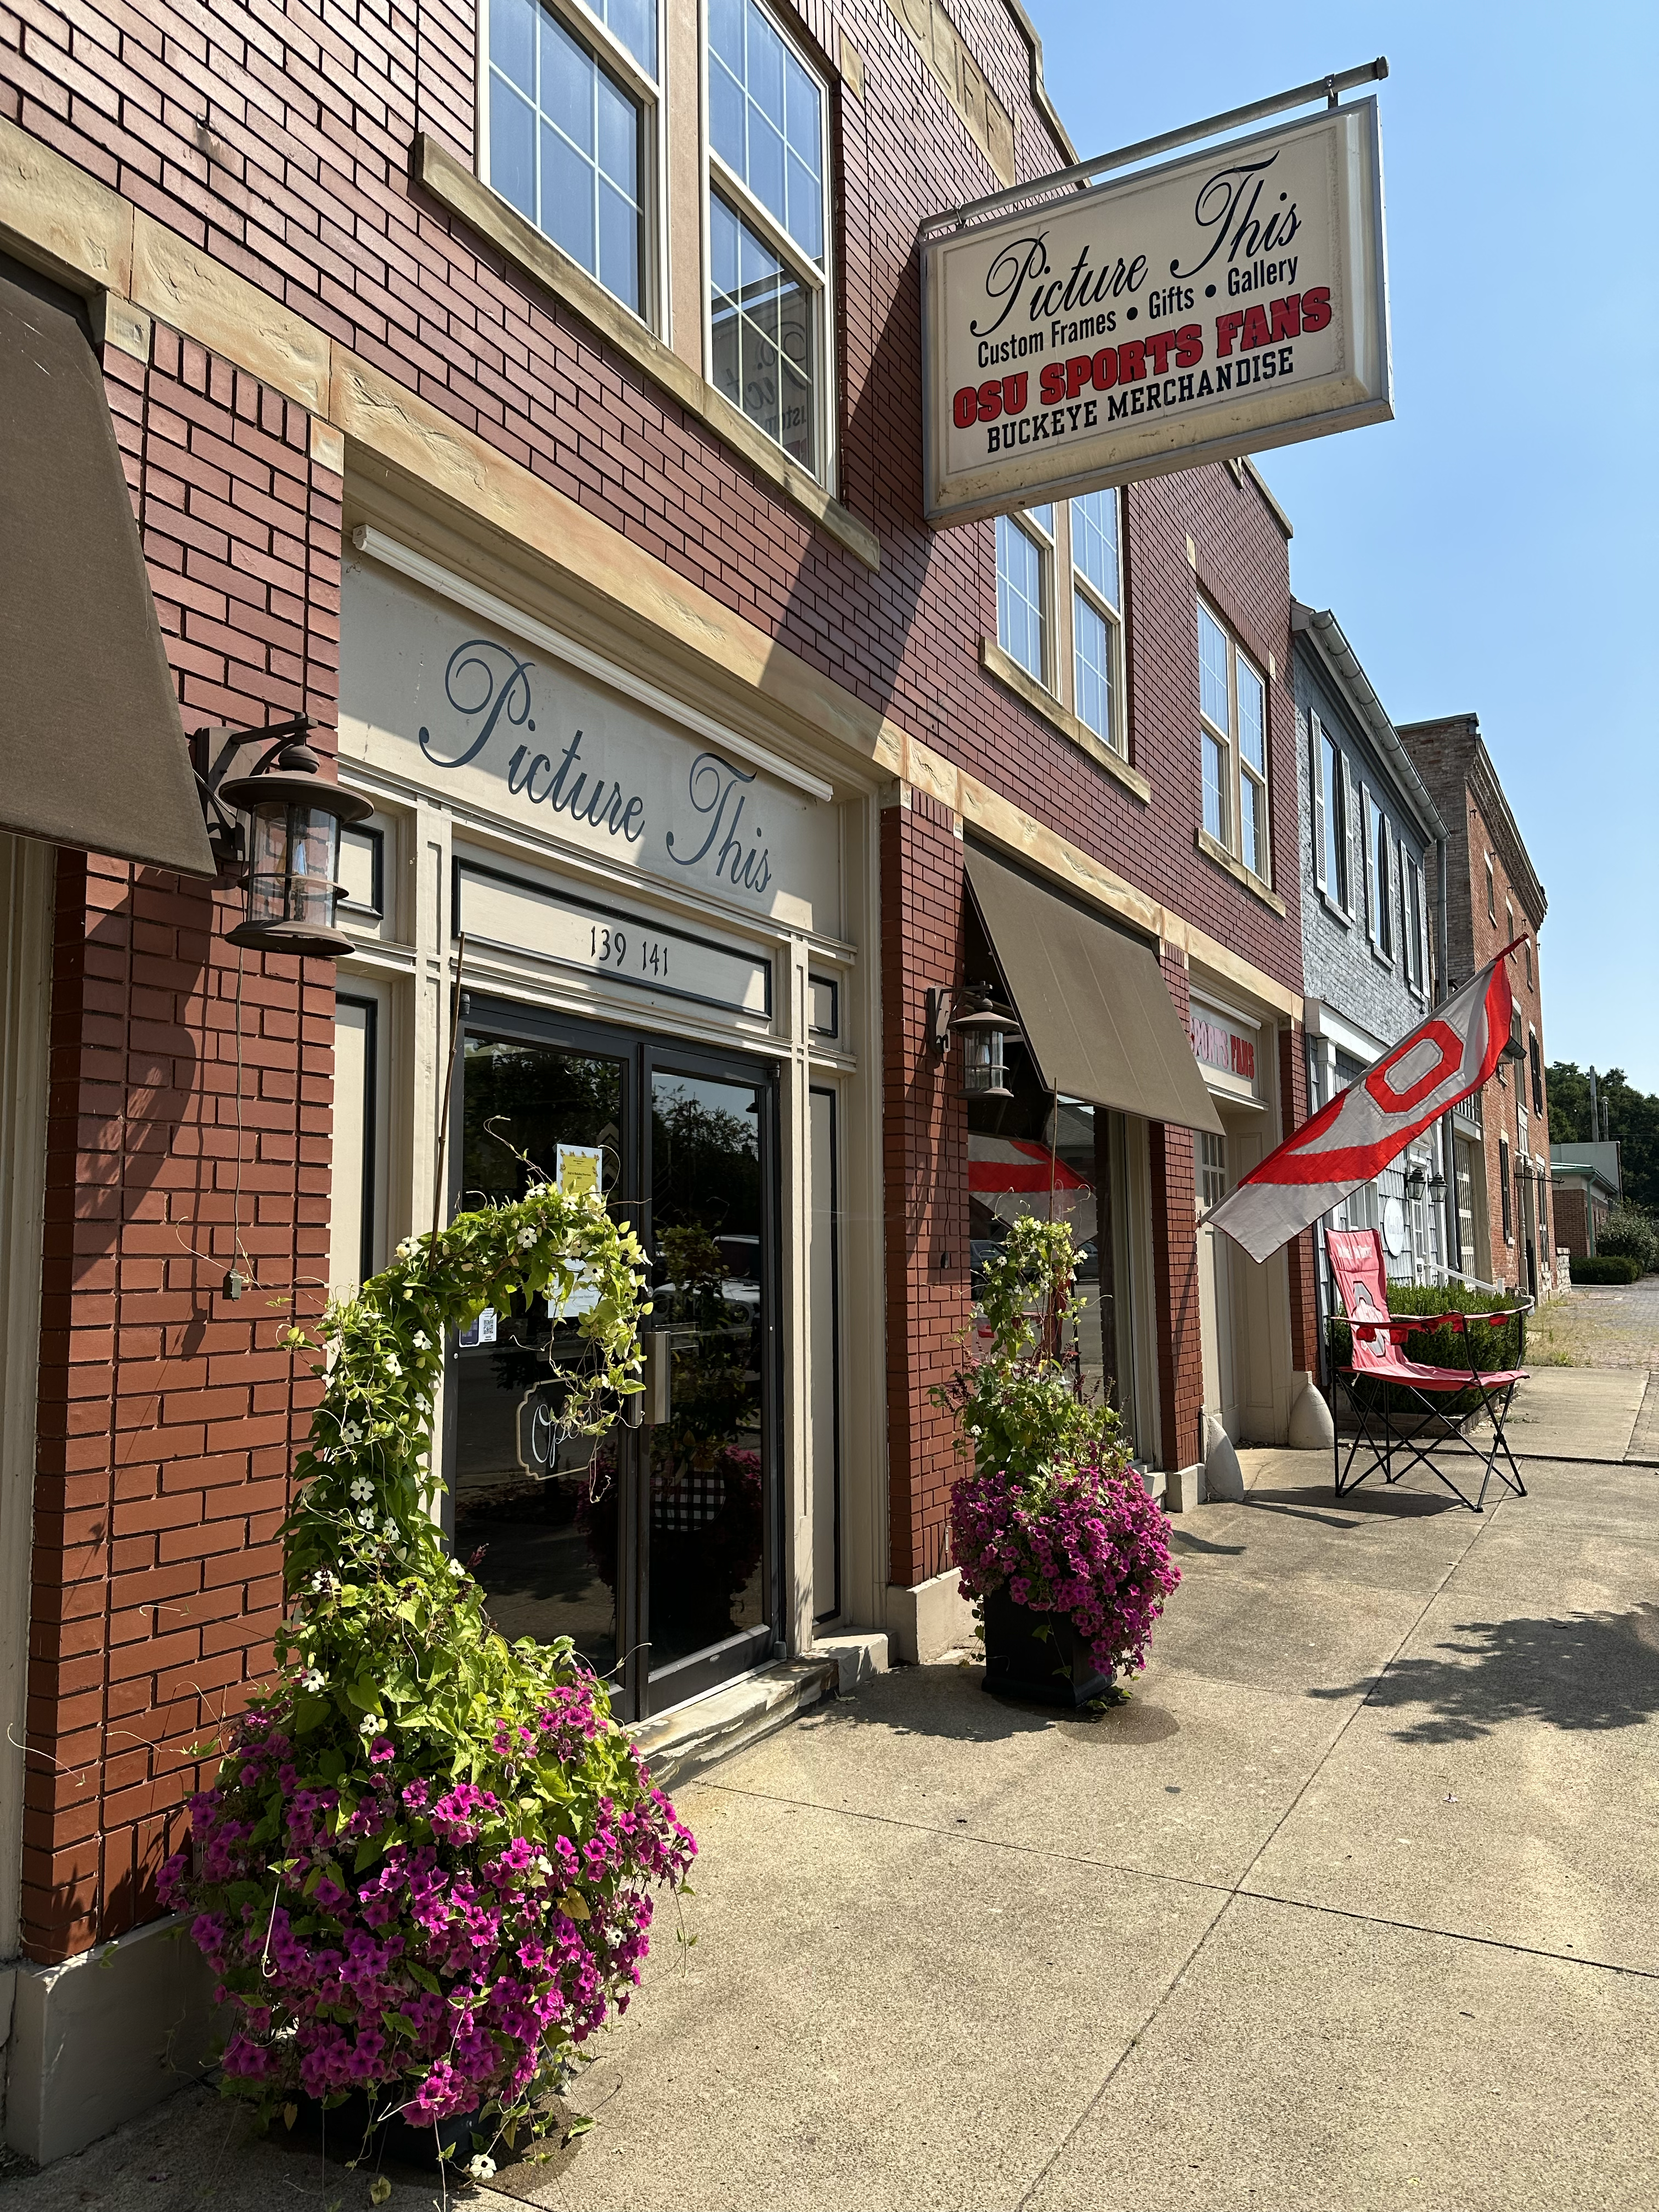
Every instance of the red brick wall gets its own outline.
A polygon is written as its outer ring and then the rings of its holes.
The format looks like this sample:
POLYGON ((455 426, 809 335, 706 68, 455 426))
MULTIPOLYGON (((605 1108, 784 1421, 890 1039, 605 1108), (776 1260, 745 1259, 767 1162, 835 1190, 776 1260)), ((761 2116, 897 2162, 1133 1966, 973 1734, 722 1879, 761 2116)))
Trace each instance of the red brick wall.
POLYGON ((928 988, 962 983, 963 848, 946 810, 925 793, 913 792, 908 806, 889 805, 881 815, 882 973, 884 1024, 884 1245, 887 1306, 890 1583, 910 1586, 945 1564, 948 1490, 963 1464, 954 1449, 954 1421, 928 1397, 964 1360, 963 1334, 970 1315, 966 1106, 962 1096, 960 1049, 937 1059, 927 1041, 928 988))
MULTIPOLYGON (((282 1595, 276 1530, 315 1384, 276 1344, 296 1294, 309 1307, 325 1272, 332 999, 331 965, 242 952, 223 942, 232 898, 164 872, 66 853, 59 857, 54 968, 23 1901, 27 1955, 57 1960, 155 1914, 154 1875, 178 1832, 196 1770, 189 1753, 266 1670, 282 1595), (256 1280, 238 1303, 220 1291, 238 1250, 256 1280)), ((244 376, 158 328, 150 369, 110 350, 107 386, 185 723, 276 720, 301 708, 332 721, 337 687, 340 480, 310 463, 305 416, 244 376)))

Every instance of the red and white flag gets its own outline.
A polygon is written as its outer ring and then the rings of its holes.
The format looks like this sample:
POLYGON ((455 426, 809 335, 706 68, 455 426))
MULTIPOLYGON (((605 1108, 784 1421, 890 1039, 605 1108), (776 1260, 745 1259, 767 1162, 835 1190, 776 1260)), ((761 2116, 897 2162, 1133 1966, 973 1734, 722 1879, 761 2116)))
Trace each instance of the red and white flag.
POLYGON ((1257 1261, 1263 1261, 1385 1168, 1419 1133, 1491 1079, 1510 1036, 1513 1004, 1505 958, 1523 940, 1516 939, 1356 1082, 1339 1094, 1242 1180, 1237 1188, 1200 1218, 1229 1235, 1257 1261))

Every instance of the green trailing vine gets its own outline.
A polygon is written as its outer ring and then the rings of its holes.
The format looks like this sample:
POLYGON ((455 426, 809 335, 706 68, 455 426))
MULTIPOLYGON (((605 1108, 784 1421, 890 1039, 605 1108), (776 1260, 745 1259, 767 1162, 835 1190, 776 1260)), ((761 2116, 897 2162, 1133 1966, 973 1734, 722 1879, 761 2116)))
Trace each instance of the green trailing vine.
POLYGON ((540 1181, 523 1198, 467 1212, 436 1234, 410 1239, 354 1298, 330 1302, 315 1337, 295 1326, 286 1345, 316 1353, 323 1386, 283 1532, 290 1613, 275 1641, 278 1676, 227 1729, 216 1784, 192 1800, 192 1845, 163 1869, 163 1901, 185 1909, 231 2011, 223 2086, 272 2116, 307 2094, 326 2105, 365 2094, 370 2115, 449 2132, 441 2148, 477 2179, 487 2178, 501 2142, 541 2130, 586 2039, 627 2002, 647 1948, 653 1886, 683 1887, 695 1844, 610 1713, 608 1693, 565 1639, 507 1644, 490 1625, 477 1583, 446 1550, 434 1516, 441 1486, 430 1464, 434 1412, 447 1336, 491 1307, 507 1316, 543 1296, 567 1312, 580 1285, 579 1356, 556 1370, 564 1389, 552 1417, 558 1435, 602 1434, 641 1389, 640 1320, 650 1310, 643 1249, 593 1194, 574 1198, 540 1181))

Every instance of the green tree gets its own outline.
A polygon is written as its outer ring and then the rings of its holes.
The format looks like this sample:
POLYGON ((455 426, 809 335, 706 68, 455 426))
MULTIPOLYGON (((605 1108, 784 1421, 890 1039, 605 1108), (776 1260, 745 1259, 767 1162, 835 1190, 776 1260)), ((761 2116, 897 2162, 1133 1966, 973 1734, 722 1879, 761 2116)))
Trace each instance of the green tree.
MULTIPOLYGON (((1598 1097, 1605 1114, 1607 1136, 1620 1144, 1624 1195, 1629 1203, 1659 1212, 1659 1095, 1641 1092, 1630 1085, 1620 1068, 1597 1073, 1598 1097)), ((1596 1140, 1600 1134, 1590 1128, 1588 1074, 1573 1062, 1551 1063, 1547 1071, 1550 1136, 1553 1143, 1581 1143, 1596 1140)))

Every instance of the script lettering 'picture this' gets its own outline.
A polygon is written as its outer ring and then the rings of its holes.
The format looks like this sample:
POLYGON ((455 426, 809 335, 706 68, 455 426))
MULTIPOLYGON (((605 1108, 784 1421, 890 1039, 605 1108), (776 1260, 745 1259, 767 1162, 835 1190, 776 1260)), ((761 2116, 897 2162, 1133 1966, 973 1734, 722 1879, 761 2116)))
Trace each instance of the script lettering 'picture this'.
POLYGON ((922 273, 926 347, 925 441, 928 520, 953 524, 1392 417, 1378 114, 1374 97, 1091 189, 1033 201, 995 219, 923 238, 922 273))

